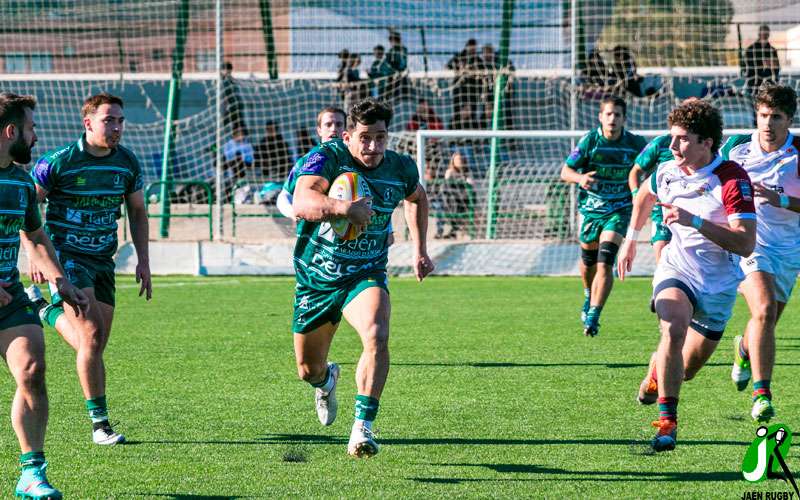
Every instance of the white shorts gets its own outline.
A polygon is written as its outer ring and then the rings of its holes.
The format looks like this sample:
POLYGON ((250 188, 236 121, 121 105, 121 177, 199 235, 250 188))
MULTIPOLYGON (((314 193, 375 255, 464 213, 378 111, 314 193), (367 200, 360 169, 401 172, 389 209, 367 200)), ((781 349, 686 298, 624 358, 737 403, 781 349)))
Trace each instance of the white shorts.
POLYGON ((653 282, 653 298, 657 297, 659 292, 667 288, 679 288, 686 294, 693 306, 693 314, 690 325, 695 330, 708 339, 717 341, 721 339, 727 323, 732 315, 732 311, 735 303, 737 291, 736 287, 722 292, 712 293, 701 292, 691 285, 691 281, 679 271, 667 265, 660 264, 656 270, 653 282))
POLYGON ((758 271, 769 273, 774 277, 776 290, 775 297, 778 302, 787 303, 790 297, 800 271, 800 257, 796 256, 777 256, 772 253, 765 251, 764 247, 756 246, 755 250, 749 257, 740 259, 740 266, 745 275, 758 271))

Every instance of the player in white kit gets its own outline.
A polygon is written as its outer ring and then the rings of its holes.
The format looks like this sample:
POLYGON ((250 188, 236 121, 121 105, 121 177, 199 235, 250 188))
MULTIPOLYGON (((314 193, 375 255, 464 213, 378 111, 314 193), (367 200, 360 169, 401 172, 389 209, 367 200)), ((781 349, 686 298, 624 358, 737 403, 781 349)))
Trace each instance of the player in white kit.
POLYGON ((654 306, 660 321, 661 335, 654 362, 647 375, 658 388, 659 420, 652 424, 659 429, 651 444, 655 451, 673 450, 676 443, 678 398, 682 381, 693 378, 716 348, 732 311, 738 286, 744 275, 739 267, 739 256, 748 256, 754 249, 756 238, 756 218, 752 186, 745 170, 736 163, 724 160, 718 154, 722 136, 722 118, 718 110, 706 102, 691 98, 672 110, 668 118, 674 160, 662 163, 635 200, 630 228, 620 252, 618 267, 621 280, 630 271, 636 252, 636 240, 650 213, 656 198, 660 199, 664 214, 664 221, 673 233, 672 243, 666 247, 658 264, 653 281, 654 306))
POLYGON ((754 104, 757 120, 757 131, 752 134, 731 137, 722 148, 721 154, 744 167, 753 182, 758 219, 757 242, 754 252, 740 262, 746 276, 739 288, 749 307, 751 316, 743 335, 734 338, 734 360, 731 376, 739 391, 744 390, 753 378, 753 397, 752 418, 760 422, 767 422, 775 415, 770 388, 770 382, 775 359, 775 326, 790 296, 800 270, 800 186, 798 170, 798 151, 800 140, 789 132, 797 105, 797 96, 794 90, 787 86, 771 84, 761 87, 755 98, 754 104))

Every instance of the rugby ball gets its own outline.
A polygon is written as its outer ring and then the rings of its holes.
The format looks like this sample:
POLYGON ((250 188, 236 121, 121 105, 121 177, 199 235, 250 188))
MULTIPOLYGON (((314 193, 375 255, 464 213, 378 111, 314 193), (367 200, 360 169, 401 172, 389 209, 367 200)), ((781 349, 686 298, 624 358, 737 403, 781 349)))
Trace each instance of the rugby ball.
MULTIPOLYGON (((353 201, 370 195, 366 181, 357 173, 353 172, 345 172, 337 177, 330 186, 328 193, 328 197, 340 200, 353 201)), ((344 240, 352 240, 357 238, 363 231, 365 227, 359 227, 352 224, 345 218, 339 218, 330 221, 331 227, 337 236, 344 240)))

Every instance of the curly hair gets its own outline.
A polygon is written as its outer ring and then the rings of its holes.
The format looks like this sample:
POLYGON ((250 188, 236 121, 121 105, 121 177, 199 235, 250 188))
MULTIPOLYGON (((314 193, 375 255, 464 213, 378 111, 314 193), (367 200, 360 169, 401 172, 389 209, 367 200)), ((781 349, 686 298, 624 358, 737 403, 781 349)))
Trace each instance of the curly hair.
POLYGON ((720 146, 722 138, 723 126, 723 121, 722 116, 719 110, 708 102, 695 98, 691 98, 684 101, 670 112, 668 116, 668 126, 678 126, 684 128, 689 132, 698 135, 700 140, 708 139, 712 139, 711 153, 716 153, 720 146))
POLYGON ((791 87, 770 82, 762 85, 757 92, 754 101, 754 109, 757 111, 759 107, 763 105, 775 110, 779 110, 787 115, 788 118, 793 118, 797 108, 797 94, 791 87))

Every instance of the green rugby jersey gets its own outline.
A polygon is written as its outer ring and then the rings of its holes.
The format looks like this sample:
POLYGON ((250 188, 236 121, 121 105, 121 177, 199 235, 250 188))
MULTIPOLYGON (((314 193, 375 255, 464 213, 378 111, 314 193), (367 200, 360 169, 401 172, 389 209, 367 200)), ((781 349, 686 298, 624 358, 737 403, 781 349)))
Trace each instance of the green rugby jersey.
POLYGON ((673 160, 674 158, 670 145, 672 140, 671 135, 667 134, 656 137, 651 141, 647 145, 635 159, 635 164, 639 165, 647 176, 654 173, 658 165, 664 162, 673 160))
POLYGON ((390 233, 391 214, 401 201, 414 193, 419 183, 417 166, 409 156, 387 151, 380 165, 373 169, 364 168, 353 158, 342 141, 333 139, 312 150, 296 173, 296 178, 306 175, 322 176, 331 184, 341 173, 356 172, 365 180, 371 197, 374 214, 367 228, 358 238, 348 241, 343 240, 336 235, 328 222, 312 222, 300 219, 297 226, 297 240, 294 252, 294 263, 298 284, 309 286, 316 289, 336 289, 349 282, 376 272, 385 272, 388 254, 387 237, 390 233))
POLYGON ((596 172, 594 178, 597 182, 588 190, 579 187, 578 201, 580 212, 585 216, 599 216, 625 209, 630 209, 632 202, 628 181, 628 176, 636 157, 646 145, 646 140, 642 137, 623 130, 620 138, 615 141, 608 140, 602 135, 602 131, 599 127, 585 135, 564 162, 580 174, 596 172))
POLYGON ((752 134, 737 134, 728 138, 725 142, 720 148, 719 153, 723 159, 728 160, 730 159, 730 153, 733 148, 742 144, 752 141, 752 134))
POLYGON ((141 190, 143 183, 140 165, 134 154, 129 150, 120 146, 104 157, 96 157, 85 151, 85 135, 81 137, 78 141, 61 149, 46 153, 36 164, 31 173, 35 183, 48 191, 45 228, 57 250, 79 255, 88 255, 98 257, 112 257, 117 249, 117 221, 121 216, 121 207, 125 195, 141 190))
POLYGON ((20 241, 20 231, 30 232, 39 229, 42 225, 37 202, 34 183, 21 167, 12 164, 0 170, 0 280, 13 284, 19 283, 19 273, 17 269, 17 264, 20 241))

